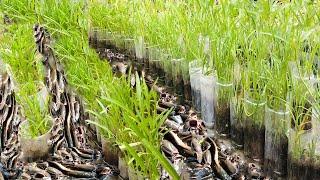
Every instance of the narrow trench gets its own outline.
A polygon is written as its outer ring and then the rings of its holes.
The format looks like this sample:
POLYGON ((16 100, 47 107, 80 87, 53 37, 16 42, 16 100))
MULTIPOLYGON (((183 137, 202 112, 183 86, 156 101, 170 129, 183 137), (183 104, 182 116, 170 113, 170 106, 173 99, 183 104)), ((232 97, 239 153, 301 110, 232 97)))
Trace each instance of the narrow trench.
MULTIPOLYGON (((168 147, 176 147, 171 150, 162 146, 162 151, 174 166, 183 179, 264 179, 263 168, 258 162, 245 158, 243 151, 233 142, 228 138, 214 134, 210 134, 207 130, 199 116, 189 102, 184 102, 178 99, 174 95, 174 88, 178 88, 181 92, 184 88, 188 88, 188 84, 172 82, 172 87, 167 87, 162 78, 166 76, 162 70, 147 64, 149 63, 138 63, 134 57, 128 54, 127 55, 125 50, 119 50, 113 45, 108 43, 104 40, 101 41, 94 36, 89 39, 89 41, 92 48, 94 48, 102 60, 109 61, 115 76, 123 75, 129 72, 128 69, 133 69, 144 75, 150 89, 152 88, 160 94, 160 99, 158 103, 159 113, 163 109, 175 107, 173 112, 163 125, 170 131, 164 137, 162 144, 168 147), (214 147, 216 146, 218 150, 217 159, 214 158, 216 154, 214 147), (175 150, 179 152, 178 156, 172 155, 175 150), (152 86, 156 78, 158 84, 152 86), (197 144, 200 144, 197 151, 197 144), (208 139, 208 136, 214 136, 208 139), (207 143, 198 143, 204 141, 207 143), (210 142, 211 139, 214 143, 210 142), (180 162, 181 164, 177 167, 180 162)), ((182 96, 186 99, 191 99, 191 93, 187 93, 188 97, 182 96)), ((162 174, 162 179, 169 178, 164 174, 162 174)))

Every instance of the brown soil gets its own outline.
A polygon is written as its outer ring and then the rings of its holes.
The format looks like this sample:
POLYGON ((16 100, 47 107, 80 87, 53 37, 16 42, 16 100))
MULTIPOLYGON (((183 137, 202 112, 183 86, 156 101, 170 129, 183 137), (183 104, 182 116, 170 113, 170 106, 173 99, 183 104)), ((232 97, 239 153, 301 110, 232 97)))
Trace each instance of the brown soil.
POLYGON ((108 140, 104 138, 102 138, 102 149, 105 161, 109 164, 113 166, 118 167, 119 157, 120 148, 119 150, 118 147, 116 147, 108 140))
POLYGON ((164 85, 165 83, 165 73, 163 69, 159 67, 157 69, 157 76, 159 84, 164 85))
POLYGON ((287 178, 291 180, 310 180, 315 179, 311 176, 313 176, 312 170, 312 166, 310 161, 303 160, 299 160, 295 159, 289 157, 288 160, 288 176, 287 178))
POLYGON ((314 164, 313 173, 313 179, 318 179, 316 180, 320 179, 320 164, 314 164))
POLYGON ((184 97, 185 103, 189 104, 189 101, 190 103, 192 99, 191 96, 191 88, 190 81, 184 81, 184 97))
POLYGON ((181 105, 184 101, 184 97, 183 95, 184 91, 184 87, 183 80, 181 75, 178 75, 176 79, 176 82, 172 82, 174 83, 174 87, 175 93, 179 98, 178 101, 181 105))
POLYGON ((154 78, 158 76, 158 70, 155 65, 154 63, 156 62, 154 62, 150 64, 149 70, 149 74, 154 78))

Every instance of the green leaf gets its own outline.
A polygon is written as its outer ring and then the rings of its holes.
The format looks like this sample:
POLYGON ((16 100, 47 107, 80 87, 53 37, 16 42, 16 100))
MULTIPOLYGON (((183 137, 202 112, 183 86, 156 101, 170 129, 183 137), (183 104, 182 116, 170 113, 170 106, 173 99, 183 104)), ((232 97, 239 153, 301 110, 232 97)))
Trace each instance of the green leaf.
POLYGON ((153 144, 152 144, 145 139, 142 139, 142 142, 152 154, 153 156, 159 160, 161 164, 170 175, 173 179, 177 180, 180 179, 178 173, 176 171, 166 158, 160 152, 160 151, 154 148, 153 144))

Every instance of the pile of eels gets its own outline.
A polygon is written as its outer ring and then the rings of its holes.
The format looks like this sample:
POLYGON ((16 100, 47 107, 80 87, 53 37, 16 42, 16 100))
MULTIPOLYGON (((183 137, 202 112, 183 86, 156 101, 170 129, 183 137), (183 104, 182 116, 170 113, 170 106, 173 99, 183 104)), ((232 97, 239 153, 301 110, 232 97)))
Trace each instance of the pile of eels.
POLYGON ((52 126, 47 134, 33 139, 25 139, 21 133, 21 125, 27 120, 21 112, 21 107, 16 103, 14 90, 13 77, 7 72, 1 72, 0 80, 0 117, 1 151, 0 179, 67 179, 71 178, 98 179, 110 179, 117 178, 119 173, 116 169, 107 164, 103 159, 100 144, 98 143, 95 129, 85 122, 89 118, 89 114, 85 113, 83 104, 80 99, 73 90, 69 86, 62 66, 56 57, 50 45, 51 41, 49 35, 42 26, 35 25, 33 29, 34 33, 34 37, 38 52, 42 57, 42 63, 45 69, 44 76, 44 80, 50 101, 48 106, 52 121, 52 126))

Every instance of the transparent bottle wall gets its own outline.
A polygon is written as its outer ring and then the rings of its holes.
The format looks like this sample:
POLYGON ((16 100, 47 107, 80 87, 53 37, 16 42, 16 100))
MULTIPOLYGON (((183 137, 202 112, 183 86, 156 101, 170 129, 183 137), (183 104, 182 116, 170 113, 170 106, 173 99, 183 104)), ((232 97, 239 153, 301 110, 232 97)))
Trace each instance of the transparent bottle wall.
POLYGON ((203 75, 202 75, 200 80, 201 86, 201 114, 203 121, 204 121, 207 128, 213 128, 213 127, 215 124, 215 112, 214 105, 216 100, 215 87, 215 77, 212 75, 207 76, 203 75))
POLYGON ((264 122, 265 108, 265 102, 257 101, 248 97, 249 96, 245 96, 244 103, 244 114, 243 112, 244 118, 244 152, 246 156, 257 162, 261 162, 263 163, 264 156, 265 132, 264 122))
POLYGON ((290 123, 290 113, 288 108, 275 110, 268 107, 266 107, 265 122, 265 147, 264 158, 265 170, 268 175, 274 178, 284 177, 286 176, 287 166, 288 140, 287 136, 289 121, 290 123))
POLYGON ((224 83, 216 82, 215 85, 216 93, 215 112, 216 113, 215 117, 216 125, 216 129, 219 134, 223 136, 229 136, 230 134, 230 103, 231 97, 234 93, 233 92, 233 84, 231 83, 224 83))

